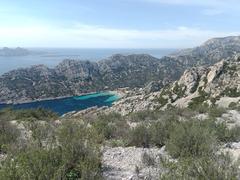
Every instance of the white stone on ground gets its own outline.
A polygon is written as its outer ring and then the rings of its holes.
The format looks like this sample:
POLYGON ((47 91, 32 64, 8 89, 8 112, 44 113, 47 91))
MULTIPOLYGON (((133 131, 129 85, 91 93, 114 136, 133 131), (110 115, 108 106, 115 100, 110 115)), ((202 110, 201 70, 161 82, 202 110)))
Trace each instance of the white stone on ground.
POLYGON ((160 166, 160 157, 167 157, 167 153, 165 152, 165 148, 157 149, 159 148, 148 148, 150 149, 144 148, 129 147, 125 148, 121 147, 118 147, 114 148, 105 148, 103 152, 103 158, 102 160, 104 172, 103 173, 105 179, 110 180, 124 180, 147 179, 158 179, 161 171, 162 170, 160 166), (155 160, 155 165, 153 166, 149 166, 143 163, 142 158, 142 157, 145 151, 151 157, 155 160))

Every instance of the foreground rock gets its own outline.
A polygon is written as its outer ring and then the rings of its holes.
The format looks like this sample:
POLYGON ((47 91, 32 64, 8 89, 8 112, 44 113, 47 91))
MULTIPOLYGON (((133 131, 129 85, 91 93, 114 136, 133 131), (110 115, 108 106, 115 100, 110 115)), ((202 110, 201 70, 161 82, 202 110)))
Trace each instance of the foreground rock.
POLYGON ((108 148, 104 149, 102 162, 103 164, 103 173, 104 177, 108 180, 126 180, 149 179, 158 179, 160 174, 163 170, 160 166, 160 157, 167 157, 167 154, 164 149, 150 148, 150 149, 130 147, 126 148, 120 147, 114 148, 108 148))
POLYGON ((225 153, 229 153, 231 157, 234 162, 238 161, 240 158, 240 142, 231 142, 233 143, 229 143, 224 146, 220 151, 221 152, 225 153))

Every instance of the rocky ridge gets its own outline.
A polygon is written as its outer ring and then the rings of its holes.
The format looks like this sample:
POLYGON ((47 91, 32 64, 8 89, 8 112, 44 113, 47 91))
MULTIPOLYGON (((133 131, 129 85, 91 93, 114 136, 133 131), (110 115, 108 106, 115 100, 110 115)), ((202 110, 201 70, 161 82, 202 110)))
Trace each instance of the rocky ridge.
POLYGON ((18 103, 36 100, 77 95, 84 93, 106 90, 112 90, 123 87, 142 87, 152 81, 158 81, 161 88, 166 84, 178 78, 184 70, 179 63, 171 59, 165 60, 160 60, 149 55, 142 54, 138 55, 130 55, 126 56, 118 54, 97 62, 70 60, 65 60, 53 69, 49 68, 43 65, 39 65, 28 68, 14 70, 4 74, 0 78, 0 103, 18 103), (174 69, 170 68, 173 66, 177 68, 174 69))
POLYGON ((45 99, 70 96, 79 95, 83 93, 106 90, 112 90, 125 87, 136 88, 144 88, 145 94, 160 90, 161 88, 178 79, 186 69, 201 65, 212 65, 224 59, 233 57, 238 53, 240 53, 240 36, 233 37, 219 38, 212 39, 200 46, 192 49, 183 50, 162 58, 160 59, 144 54, 135 54, 126 56, 119 54, 114 55, 106 59, 101 60, 97 62, 70 60, 65 60, 54 68, 49 68, 43 65, 34 66, 29 68, 13 70, 0 76, 0 103, 19 103, 45 99))
POLYGON ((231 36, 227 37, 219 38, 214 38, 209 40, 200 46, 193 48, 189 49, 181 50, 170 55, 170 56, 180 62, 187 67, 199 66, 204 65, 212 65, 218 62, 219 60, 224 59, 235 56, 236 54, 240 52, 240 36, 231 36))
POLYGON ((119 112, 123 114, 128 114, 132 112, 140 111, 152 109, 164 109, 170 106, 187 107, 194 108, 194 107, 205 103, 206 104, 211 105, 215 104, 220 106, 227 107, 236 104, 240 102, 240 56, 238 54, 233 58, 229 58, 221 61, 217 63, 212 66, 206 66, 196 67, 186 70, 180 78, 180 79, 165 87, 159 91, 150 93, 145 93, 144 88, 132 92, 127 95, 115 104, 109 111, 114 111, 119 112))

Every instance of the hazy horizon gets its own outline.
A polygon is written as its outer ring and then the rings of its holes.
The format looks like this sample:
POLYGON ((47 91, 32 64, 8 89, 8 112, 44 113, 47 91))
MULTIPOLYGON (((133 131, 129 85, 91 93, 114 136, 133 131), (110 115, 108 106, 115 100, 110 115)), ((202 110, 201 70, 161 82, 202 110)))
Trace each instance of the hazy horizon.
POLYGON ((75 48, 73 49, 69 48, 36 48, 32 49, 28 49, 37 52, 41 53, 30 53, 29 55, 21 56, 0 56, 0 75, 14 69, 21 68, 25 68, 34 65, 42 64, 46 65, 51 68, 55 66, 64 60, 67 59, 81 60, 98 61, 104 59, 113 55, 114 54, 121 54, 125 55, 132 54, 149 54, 157 58, 161 58, 161 57, 169 54, 176 51, 178 49, 97 49, 75 48))

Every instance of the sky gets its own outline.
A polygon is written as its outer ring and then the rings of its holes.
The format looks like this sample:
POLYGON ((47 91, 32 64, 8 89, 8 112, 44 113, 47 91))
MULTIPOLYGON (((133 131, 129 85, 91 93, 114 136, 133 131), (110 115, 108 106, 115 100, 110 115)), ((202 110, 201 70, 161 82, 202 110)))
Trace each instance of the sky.
POLYGON ((74 48, 186 48, 199 45, 210 38, 236 35, 240 35, 240 0, 13 0, 9 1, 5 0, 0 0, 0 47, 43 47, 74 48))

